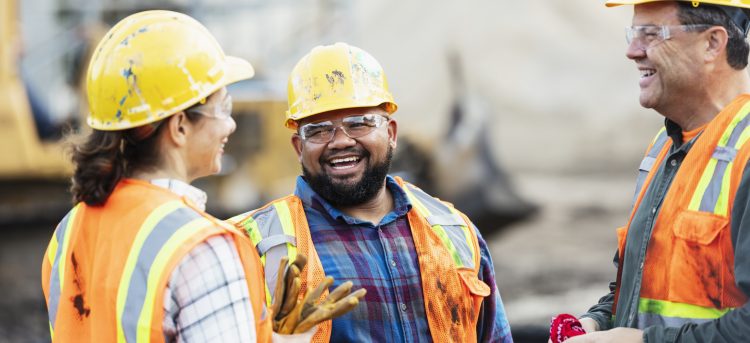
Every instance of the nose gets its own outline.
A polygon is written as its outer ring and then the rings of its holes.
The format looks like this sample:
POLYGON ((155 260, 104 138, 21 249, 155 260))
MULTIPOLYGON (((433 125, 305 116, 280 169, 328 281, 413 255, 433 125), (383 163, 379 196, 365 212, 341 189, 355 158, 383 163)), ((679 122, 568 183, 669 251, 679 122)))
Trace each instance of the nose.
POLYGON ((350 137, 346 134, 341 126, 334 127, 333 137, 328 144, 329 148, 335 149, 339 149, 349 147, 356 145, 356 140, 350 137))
POLYGON ((626 52, 626 57, 629 59, 634 60, 638 60, 646 57, 646 50, 641 47, 642 43, 640 43, 636 40, 633 40, 628 46, 626 52))
POLYGON ((235 132, 237 126, 235 121, 233 117, 229 116, 231 117, 228 117, 229 133, 228 135, 230 135, 235 132))

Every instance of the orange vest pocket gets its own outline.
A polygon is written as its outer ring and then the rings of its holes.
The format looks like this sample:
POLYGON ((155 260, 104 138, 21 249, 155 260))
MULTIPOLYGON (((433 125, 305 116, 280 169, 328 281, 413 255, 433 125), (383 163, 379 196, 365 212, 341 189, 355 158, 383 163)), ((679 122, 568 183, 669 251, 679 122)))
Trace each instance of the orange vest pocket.
POLYGON ((472 310, 470 311, 466 311, 466 315, 471 314, 473 319, 470 323, 476 323, 478 319, 480 309, 484 298, 491 294, 491 289, 486 283, 478 278, 477 273, 474 269, 466 268, 461 268, 457 270, 463 283, 468 290, 469 296, 463 298, 466 306, 472 310))
POLYGON ((729 219, 725 217, 719 216, 712 213, 692 211, 684 211, 679 213, 675 221, 673 228, 674 235, 678 238, 703 245, 708 245, 712 243, 718 235, 729 223, 729 219))
MULTIPOLYGON (((692 211, 682 211, 677 215, 672 227, 673 239, 673 245, 667 278, 668 296, 667 300, 688 303, 703 306, 719 308, 723 307, 722 295, 724 286, 723 281, 728 269, 733 266, 726 266, 722 240, 727 239, 728 234, 721 234, 728 227, 729 219, 712 213, 692 211)), ((648 267, 658 274, 658 270, 665 266, 653 265, 648 267)))
POLYGON ((481 297, 485 297, 491 294, 491 290, 489 286, 483 281, 478 278, 477 273, 474 269, 466 268, 459 268, 458 272, 461 278, 471 294, 476 295, 481 297))

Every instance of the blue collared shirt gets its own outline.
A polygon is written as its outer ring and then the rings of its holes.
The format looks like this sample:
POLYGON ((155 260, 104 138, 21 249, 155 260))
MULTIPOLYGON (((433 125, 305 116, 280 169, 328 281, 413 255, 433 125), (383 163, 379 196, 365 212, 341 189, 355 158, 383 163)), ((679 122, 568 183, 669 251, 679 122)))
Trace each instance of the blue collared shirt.
MULTIPOLYGON (((432 341, 425 311, 419 265, 413 240, 406 215, 412 206, 405 193, 392 177, 387 176, 386 185, 394 200, 394 209, 377 224, 363 221, 346 215, 334 207, 315 193, 302 177, 298 177, 295 193, 302 201, 310 229, 312 239, 326 274, 334 278, 333 288, 346 281, 353 281, 354 289, 365 288, 368 294, 352 312, 333 320, 331 342, 369 341, 382 342, 427 342, 432 341)), ((495 281, 493 264, 485 242, 475 227, 482 256, 478 277, 490 286, 492 294, 485 298, 477 327, 479 342, 512 342, 509 326, 495 281)))

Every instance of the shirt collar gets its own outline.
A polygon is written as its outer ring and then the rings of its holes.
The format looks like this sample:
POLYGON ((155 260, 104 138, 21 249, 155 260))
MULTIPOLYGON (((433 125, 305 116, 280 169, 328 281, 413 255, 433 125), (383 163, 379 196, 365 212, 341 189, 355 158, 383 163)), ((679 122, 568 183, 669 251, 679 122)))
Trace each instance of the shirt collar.
MULTIPOLYGON (((302 176, 298 176, 294 194, 301 199, 305 209, 313 209, 336 220, 343 221, 351 225, 372 224, 347 215, 336 208, 320 196, 313 190, 302 176)), ((392 194, 394 201, 394 209, 385 216, 378 225, 384 225, 389 223, 404 215, 411 209, 412 205, 405 192, 398 184, 394 178, 389 175, 386 178, 386 187, 392 194)))
POLYGON ((196 207, 205 212, 205 207, 207 200, 207 194, 203 191, 189 184, 179 180, 163 178, 164 179, 156 179, 150 180, 151 184, 165 188, 180 196, 183 196, 190 200, 196 207))
POLYGON ((694 137, 688 142, 686 142, 690 144, 684 144, 687 143, 683 141, 683 131, 681 127, 676 123, 669 119, 665 119, 665 126, 667 134, 671 139, 673 143, 673 149, 680 150, 689 150, 693 143, 701 136, 702 132, 698 134, 694 137))

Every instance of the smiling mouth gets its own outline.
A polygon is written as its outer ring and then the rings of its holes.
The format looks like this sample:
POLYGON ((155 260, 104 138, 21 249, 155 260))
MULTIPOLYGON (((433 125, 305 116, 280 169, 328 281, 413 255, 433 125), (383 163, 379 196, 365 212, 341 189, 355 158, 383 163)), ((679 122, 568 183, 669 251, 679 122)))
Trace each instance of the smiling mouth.
POLYGON ((641 74, 641 78, 644 78, 652 76, 656 73, 656 70, 652 69, 642 69, 644 70, 640 70, 641 74))
POLYGON ((331 159, 328 163, 333 169, 343 169, 350 168, 356 165, 361 161, 361 157, 350 156, 350 157, 339 158, 335 158, 331 159))

